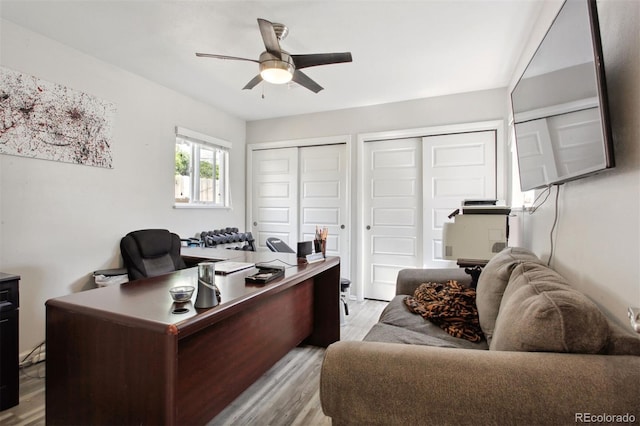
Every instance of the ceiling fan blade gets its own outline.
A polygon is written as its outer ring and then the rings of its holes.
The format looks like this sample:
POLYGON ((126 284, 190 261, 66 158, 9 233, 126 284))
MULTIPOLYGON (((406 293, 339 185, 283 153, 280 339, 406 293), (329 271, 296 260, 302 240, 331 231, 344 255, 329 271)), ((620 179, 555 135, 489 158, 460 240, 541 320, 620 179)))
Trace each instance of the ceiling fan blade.
POLYGON ((196 53, 195 55, 199 57, 203 57, 220 59, 229 60, 238 60, 259 63, 259 61, 252 59, 237 57, 232 56, 222 55, 203 53, 196 53))
POLYGON ((281 48, 276 34, 272 23, 264 19, 259 18, 257 19, 259 27, 264 44, 267 51, 281 59, 281 48))
POLYGON ((243 90, 248 90, 253 88, 263 80, 259 73, 250 81, 243 87, 243 90))
POLYGON ((298 70, 295 70, 292 80, 297 83, 306 88, 314 92, 314 93, 318 93, 320 91, 324 89, 322 87, 304 73, 298 70))
POLYGON ((335 64, 338 63, 352 62, 352 56, 350 52, 343 52, 341 53, 333 53, 311 54, 290 55, 292 58, 297 69, 299 69, 321 65, 335 64))

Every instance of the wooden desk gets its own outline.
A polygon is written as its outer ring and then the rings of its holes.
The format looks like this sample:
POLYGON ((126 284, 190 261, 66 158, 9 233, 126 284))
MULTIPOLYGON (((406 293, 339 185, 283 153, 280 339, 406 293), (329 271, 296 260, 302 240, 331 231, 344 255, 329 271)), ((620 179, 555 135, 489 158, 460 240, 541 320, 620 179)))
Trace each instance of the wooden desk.
MULTIPOLYGON (((256 251, 256 252, 237 250, 201 247, 181 247, 181 255, 187 266, 193 266, 202 261, 222 261, 226 260, 239 261, 245 261, 246 258, 255 263, 272 261, 275 259, 279 259, 289 264, 297 264, 297 260, 296 255, 284 253, 276 253, 269 251, 256 251)), ((283 263, 275 260, 274 264, 282 266, 287 266, 283 263)))
POLYGON ((254 268, 215 278, 222 295, 222 304, 210 309, 194 309, 195 295, 187 305, 189 313, 173 314, 174 305, 168 291, 171 287, 188 284, 196 286, 197 268, 191 268, 158 277, 134 281, 120 286, 109 286, 48 300, 46 304, 47 371, 46 382, 46 424, 203 424, 210 420, 288 352, 302 342, 325 347, 339 339, 339 258, 329 258, 324 262, 297 265, 295 256, 270 253, 236 252, 240 261, 264 261, 278 257, 296 265, 286 270, 285 277, 262 286, 244 284, 244 276, 257 272, 254 268))

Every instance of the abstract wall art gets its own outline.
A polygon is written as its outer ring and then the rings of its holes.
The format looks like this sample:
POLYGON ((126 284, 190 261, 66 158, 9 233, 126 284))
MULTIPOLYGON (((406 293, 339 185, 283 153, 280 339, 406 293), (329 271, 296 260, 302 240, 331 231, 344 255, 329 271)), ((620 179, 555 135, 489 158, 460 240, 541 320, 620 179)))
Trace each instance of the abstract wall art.
POLYGON ((0 66, 0 154, 6 154, 108 168, 112 168, 111 142, 113 118, 115 114, 115 105, 94 96, 9 69, 0 66))

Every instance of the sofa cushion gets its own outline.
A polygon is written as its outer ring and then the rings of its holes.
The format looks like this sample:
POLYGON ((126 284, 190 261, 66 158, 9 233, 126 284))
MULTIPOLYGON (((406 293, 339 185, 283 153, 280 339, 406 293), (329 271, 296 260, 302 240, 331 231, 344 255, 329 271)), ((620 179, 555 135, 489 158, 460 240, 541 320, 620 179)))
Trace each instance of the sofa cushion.
POLYGON ((484 337, 480 328, 475 304, 476 294, 475 289, 462 286, 455 281, 451 280, 446 283, 423 283, 416 290, 414 296, 407 296, 404 301, 410 311, 421 316, 427 320, 434 323, 454 337, 476 342, 482 341, 484 337))
POLYGON ((609 321, 609 339, 604 353, 611 355, 633 355, 640 356, 640 336, 629 329, 625 328, 610 320, 609 321))
POLYGON ((609 330, 607 319, 592 301, 576 290, 571 288, 563 277, 548 267, 535 263, 526 262, 518 265, 513 271, 503 297, 490 346, 490 350, 517 351, 534 351, 580 353, 600 353, 607 346, 609 330))
POLYGON ((488 349, 488 344, 484 340, 476 343, 453 337, 436 325, 418 315, 411 313, 404 302, 405 295, 400 295, 393 298, 381 313, 378 324, 372 328, 365 340, 393 343, 401 343, 420 344, 433 346, 452 347, 474 349, 488 349))
POLYGON ((535 262, 542 263, 535 254, 524 248, 512 247, 508 247, 493 257, 482 270, 478 280, 476 302, 480 325, 487 341, 490 343, 494 332, 495 325, 504 291, 507 286, 511 273, 515 266, 524 261, 535 262))
MULTIPOLYGON (((488 348, 484 340, 478 343, 473 343, 463 339, 454 339, 458 341, 456 343, 448 338, 437 337, 433 335, 417 332, 404 328, 382 323, 376 323, 370 330, 362 341, 403 344, 418 345, 458 349, 477 349, 486 350, 488 348)), ((446 336, 451 337, 445 333, 446 336)))
POLYGON ((441 347, 456 348, 454 344, 430 335, 416 332, 404 328, 382 323, 376 323, 369 331, 363 340, 366 341, 389 343, 421 345, 441 347))

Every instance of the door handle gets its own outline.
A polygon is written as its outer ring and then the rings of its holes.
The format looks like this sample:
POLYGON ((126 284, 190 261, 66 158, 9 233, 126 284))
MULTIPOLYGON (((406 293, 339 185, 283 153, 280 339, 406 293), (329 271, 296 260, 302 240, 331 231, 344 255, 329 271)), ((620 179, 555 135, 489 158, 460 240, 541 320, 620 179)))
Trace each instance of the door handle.
POLYGON ((345 229, 345 225, 343 223, 340 227, 340 229, 345 229))
POLYGON ((368 224, 366 227, 366 230, 370 230, 371 228, 370 224, 369 226, 368 224))

